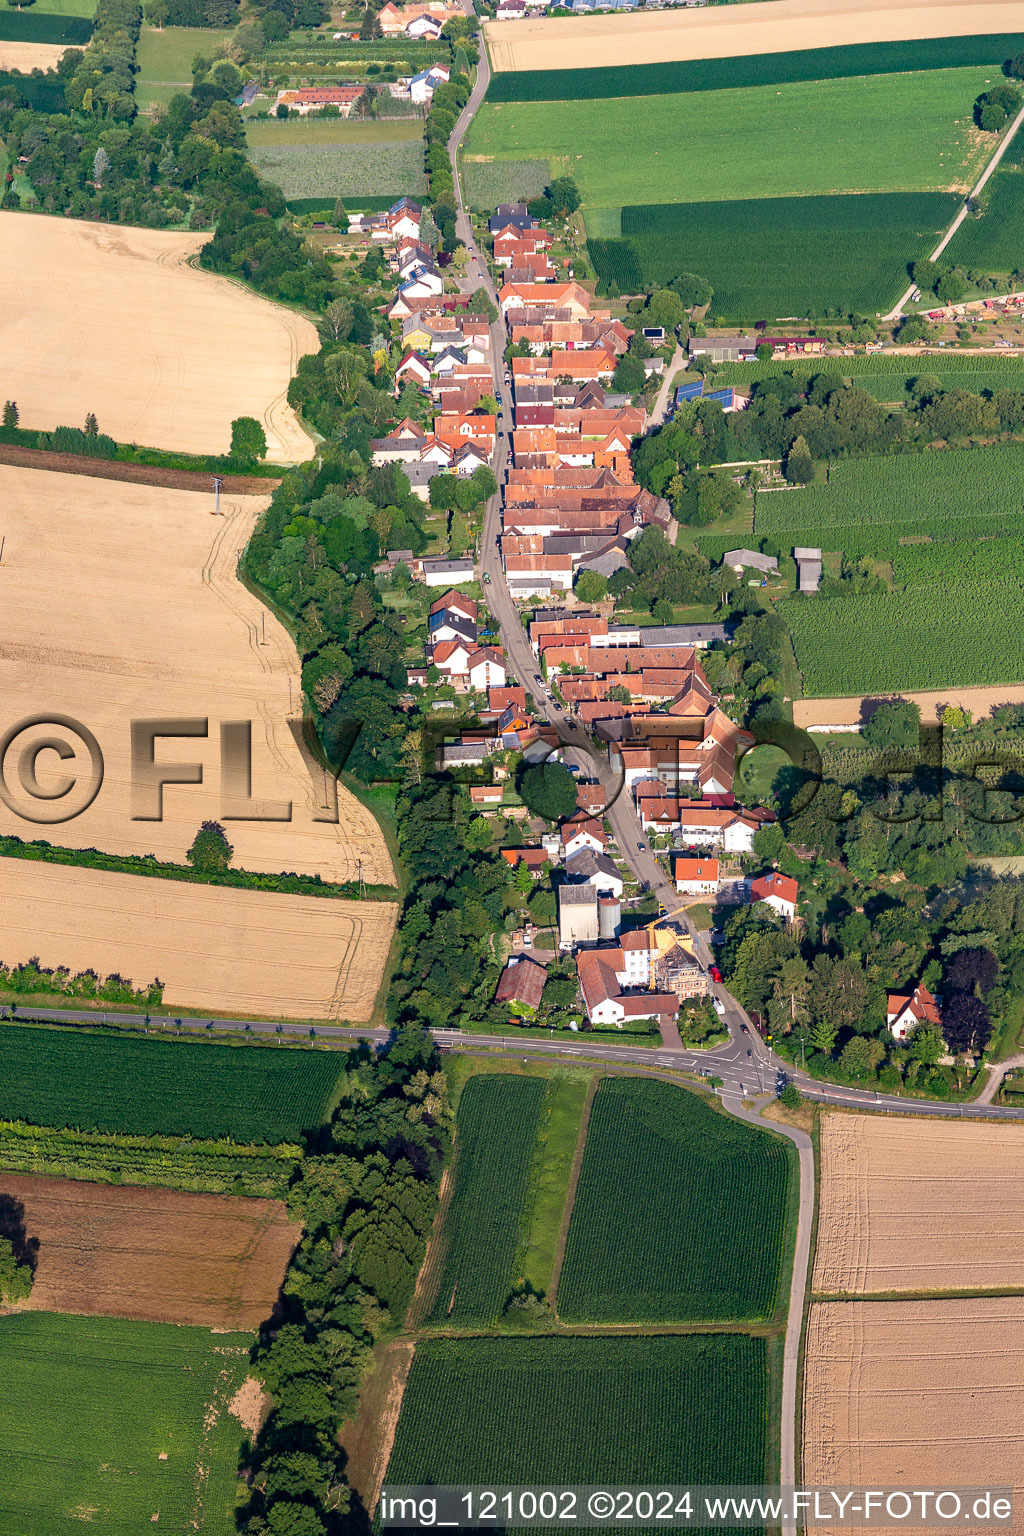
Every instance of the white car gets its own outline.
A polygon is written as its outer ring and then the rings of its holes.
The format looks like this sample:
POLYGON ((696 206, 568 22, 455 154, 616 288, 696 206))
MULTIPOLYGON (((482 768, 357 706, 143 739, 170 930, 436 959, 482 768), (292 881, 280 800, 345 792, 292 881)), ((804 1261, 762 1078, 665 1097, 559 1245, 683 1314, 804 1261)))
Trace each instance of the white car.
POLYGON ((726 1011, 725 1006, 718 997, 712 999, 714 1009, 717 1015, 724 1018, 726 1011))

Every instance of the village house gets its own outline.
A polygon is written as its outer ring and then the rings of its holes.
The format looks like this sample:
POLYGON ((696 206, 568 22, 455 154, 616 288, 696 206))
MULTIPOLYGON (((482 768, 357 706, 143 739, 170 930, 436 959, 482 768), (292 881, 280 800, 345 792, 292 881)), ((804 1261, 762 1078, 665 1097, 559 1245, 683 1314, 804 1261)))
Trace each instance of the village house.
POLYGON ((565 860, 565 873, 570 882, 591 884, 601 895, 611 895, 621 899, 624 888, 624 881, 612 859, 607 854, 599 853, 588 847, 580 849, 565 860))
POLYGON ((542 964, 528 956, 511 956, 500 977, 494 999, 496 1004, 507 1004, 514 1016, 535 1017, 540 1006, 547 975, 546 969, 542 964))
POLYGON ((795 919, 798 894, 798 885, 796 880, 774 872, 749 882, 751 904, 763 902, 788 921, 795 919))
POLYGON ((635 979, 626 957, 642 953, 650 961, 645 943, 643 950, 625 949, 625 941, 639 937, 646 941, 648 936, 642 933, 622 935, 623 945, 583 950, 577 956, 578 979, 588 1020, 592 1026, 611 1026, 622 1028, 625 1024, 647 1020, 658 1022, 675 1020, 679 1009, 679 998, 674 994, 648 990, 645 979, 635 979), (643 988, 637 992, 627 988, 643 988))
POLYGON ((603 853, 607 847, 608 839, 602 828, 600 821, 580 811, 560 824, 562 857, 567 860, 575 853, 585 848, 589 848, 596 853, 603 853))
POLYGON ((686 895, 712 895, 717 894, 720 882, 720 863, 718 859, 702 859, 678 855, 673 858, 672 873, 677 892, 686 895))
POLYGON ((903 1043, 919 1024, 926 1023, 941 1029, 941 1014, 937 1000, 927 987, 918 983, 910 995, 889 993, 887 1003, 887 1025, 894 1039, 903 1043))

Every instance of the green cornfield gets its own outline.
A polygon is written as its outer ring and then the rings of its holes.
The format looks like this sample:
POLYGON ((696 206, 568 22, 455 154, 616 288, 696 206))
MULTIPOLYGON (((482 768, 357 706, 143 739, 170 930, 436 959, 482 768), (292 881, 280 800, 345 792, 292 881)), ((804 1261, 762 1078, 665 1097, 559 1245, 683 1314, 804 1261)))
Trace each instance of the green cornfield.
MULTIPOLYGON (((395 1485, 505 1482, 543 1487, 545 1483, 678 1484, 757 1484, 774 1481, 776 1472, 767 1468, 767 1429, 770 1407, 767 1355, 764 1338, 711 1334, 695 1336, 434 1340, 417 1345, 385 1482, 395 1485)), ((645 1529, 643 1521, 626 1527, 609 1522, 612 1531, 645 1529)))
POLYGON ((393 196, 424 194, 427 189, 422 141, 409 142, 382 142, 373 144, 258 146, 250 150, 250 158, 261 174, 278 186, 288 200, 327 196, 345 199, 366 193, 393 196))
POLYGON ((464 1089, 458 1108, 454 1192, 441 1235, 442 1266, 430 1322, 456 1325, 493 1323, 500 1315, 512 1289, 515 1254, 542 1104, 547 1087, 545 1079, 490 1074, 472 1077, 464 1089))
POLYGON ((726 1118, 690 1092, 651 1079, 603 1079, 594 1101, 557 1296, 559 1316, 566 1323, 643 1323, 763 1319, 774 1313, 785 1254, 792 1148, 783 1140, 726 1118))
POLYGON ((829 484, 757 496, 754 533, 774 539, 781 545, 814 545, 855 558, 870 556, 892 559, 904 538, 960 539, 1004 533, 1024 534, 1024 445, 996 444, 984 448, 941 451, 839 461, 830 468, 829 484))
POLYGON ((296 1140, 323 1123, 331 1109, 345 1059, 342 1054, 265 1046, 234 1046, 104 1035, 68 1029, 44 1029, 5 1024, 0 1027, 0 1117, 38 1125, 144 1136, 164 1134, 212 1138, 227 1137, 242 1143, 277 1143, 296 1140))
POLYGON ((1012 272, 1024 265, 1024 172, 1016 168, 1005 169, 1001 166, 991 181, 983 214, 980 218, 967 218, 961 225, 947 249, 946 256, 950 263, 999 274, 1012 272))
POLYGON ((1024 34, 996 34, 854 45, 715 59, 577 69, 514 71, 492 74, 486 100, 503 103, 552 100, 591 100, 737 88, 980 65, 999 66, 1004 59, 1024 50, 1024 34))
POLYGON ((544 159, 508 160, 478 160, 466 157, 462 169, 466 203, 471 209, 490 210, 502 203, 531 199, 543 195, 550 180, 549 163, 544 159))
POLYGON ((0 1486, 0 1536, 50 1536, 82 1529, 119 1536, 156 1529, 202 1536, 233 1536, 237 1459, 244 1431, 226 1407, 249 1371, 250 1336, 161 1324, 38 1312, 0 1317, 0 1486))

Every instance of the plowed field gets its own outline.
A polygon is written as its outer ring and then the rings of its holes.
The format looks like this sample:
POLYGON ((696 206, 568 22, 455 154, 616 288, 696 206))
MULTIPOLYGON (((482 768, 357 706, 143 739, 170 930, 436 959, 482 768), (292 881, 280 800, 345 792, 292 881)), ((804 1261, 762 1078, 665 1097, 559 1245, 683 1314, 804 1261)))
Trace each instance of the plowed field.
POLYGON ((521 20, 485 24, 493 70, 565 69, 570 63, 574 70, 594 67, 729 57, 854 44, 1018 31, 1020 23, 1020 6, 986 0, 917 0, 892 6, 880 6, 861 0, 765 0, 761 3, 722 7, 713 11, 685 10, 586 18, 521 20))
MULTIPOLYGON (((1024 1411, 1024 1297, 918 1301, 818 1303, 811 1308, 806 1339, 803 1421, 803 1479, 806 1484, 909 1489, 1016 1487, 1018 1498, 1024 1482, 1024 1441, 1019 1430, 1024 1411)), ((871 1527, 887 1536, 900 1526, 871 1527)), ((943 1523, 943 1528, 969 1532, 970 1527, 943 1523)))
POLYGON ((255 1329, 271 1312, 290 1256, 301 1235, 301 1224, 290 1221, 282 1201, 127 1187, 0 1173, 0 1203, 17 1202, 28 1240, 39 1239, 35 1284, 26 1306, 36 1310, 115 1316, 157 1322, 201 1324, 212 1328, 255 1329))
POLYGON ((1024 1125, 909 1120, 896 1118, 831 1114, 822 1117, 819 1222, 813 1284, 819 1294, 1024 1288, 1024 1230, 1018 1217, 1024 1200, 1024 1125))
POLYGON ((101 430, 120 441, 197 453, 226 454, 234 417, 254 416, 265 425, 269 460, 288 463, 307 459, 313 445, 284 396, 300 356, 318 349, 317 333, 309 320, 219 276, 189 266, 208 235, 145 230, 9 211, 0 214, 0 354, 4 359, 4 396, 18 402, 22 426, 50 430, 59 425, 82 426, 87 412, 96 413, 101 430))

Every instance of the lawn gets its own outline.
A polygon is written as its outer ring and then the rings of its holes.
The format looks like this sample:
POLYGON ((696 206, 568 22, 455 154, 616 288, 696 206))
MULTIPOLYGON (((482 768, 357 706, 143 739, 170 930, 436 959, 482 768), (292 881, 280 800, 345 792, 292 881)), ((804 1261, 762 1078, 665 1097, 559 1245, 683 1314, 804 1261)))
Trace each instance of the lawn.
POLYGON ((302 146, 421 142, 423 134, 423 121, 418 118, 399 119, 391 122, 380 122, 373 120, 331 118, 321 119, 314 116, 305 118, 293 117, 283 121, 276 119, 249 119, 246 123, 246 141, 250 148, 272 147, 285 150, 302 146))
POLYGON ((991 67, 978 67, 848 79, 798 82, 782 86, 593 101, 511 104, 485 103, 470 127, 466 153, 508 159, 550 158, 553 169, 573 174, 587 205, 612 206, 643 202, 675 203, 741 199, 755 192, 764 199, 841 192, 911 192, 968 189, 997 141, 973 129, 970 108, 993 74, 991 67))
POLYGON ((873 313, 887 308, 906 285, 906 264, 927 255, 956 212, 957 199, 948 193, 879 194, 629 206, 622 209, 623 240, 589 241, 589 252, 603 284, 614 282, 621 293, 664 284, 683 270, 704 274, 715 290, 710 319, 717 323, 753 322, 840 308, 873 313))
POLYGON ((430 1322, 455 1325, 496 1323, 513 1289, 515 1253, 545 1089, 544 1079, 495 1074, 472 1077, 463 1090, 458 1105, 453 1197, 440 1236, 441 1269, 430 1322))
POLYGON ((64 17, 73 16, 93 18, 96 8, 96 0, 46 0, 45 9, 38 13, 56 15, 64 17))
POLYGON ((345 1057, 339 1053, 269 1047, 242 1047, 94 1034, 70 1029, 43 1029, 5 1024, 0 1027, 0 1118, 43 1125, 140 1135, 175 1134, 206 1138, 227 1137, 241 1143, 276 1143, 295 1139, 324 1122, 330 1111, 345 1057))
POLYGON ((391 143, 371 143, 322 145, 317 147, 290 145, 283 147, 259 146, 249 156, 262 174, 278 185, 288 200, 320 197, 343 198, 367 193, 392 196, 424 194, 427 190, 421 142, 391 143))
POLYGON ((417 1345, 385 1482, 394 1485, 504 1483, 540 1486, 563 1484, 760 1484, 776 1476, 766 1467, 770 1397, 765 1339, 734 1334, 647 1338, 503 1338, 428 1341, 417 1345))
POLYGON ((804 378, 823 373, 833 375, 839 380, 848 378, 883 402, 901 402, 906 398, 910 382, 924 374, 938 377, 945 388, 962 388, 977 392, 1024 388, 1024 357, 986 353, 947 352, 918 356, 880 355, 840 356, 718 365, 714 375, 716 384, 752 385, 764 379, 794 374, 804 378))
POLYGON ((792 1149, 783 1141, 729 1119, 689 1091, 649 1079, 603 1079, 594 1102, 558 1290, 558 1313, 565 1323, 660 1323, 770 1318, 776 1307, 787 1245, 786 1232, 792 1149))
POLYGON ((250 1337, 186 1327, 44 1313, 0 1317, 0 1484, 0 1536, 61 1536, 80 1529, 120 1536, 151 1529, 230 1536, 233 1531, 237 1456, 244 1431, 226 1408, 248 1371, 250 1337))
POLYGON ((187 91, 191 90, 192 78, 191 69, 194 56, 200 53, 210 57, 230 35, 230 31, 208 28, 170 27, 162 30, 145 25, 140 35, 136 58, 138 73, 135 90, 140 107, 145 107, 155 100, 166 100, 165 93, 150 94, 150 87, 171 84, 181 86, 187 91))
POLYGON ((966 219, 954 236, 944 258, 954 263, 993 273, 1010 273, 1024 265, 1024 170, 1000 166, 989 184, 987 200, 982 217, 966 219))
POLYGON ((0 14, 0 40, 7 41, 56 45, 62 44, 84 48, 90 39, 92 28, 85 16, 91 15, 91 11, 80 16, 74 15, 58 15, 51 12, 21 11, 6 11, 0 14))

